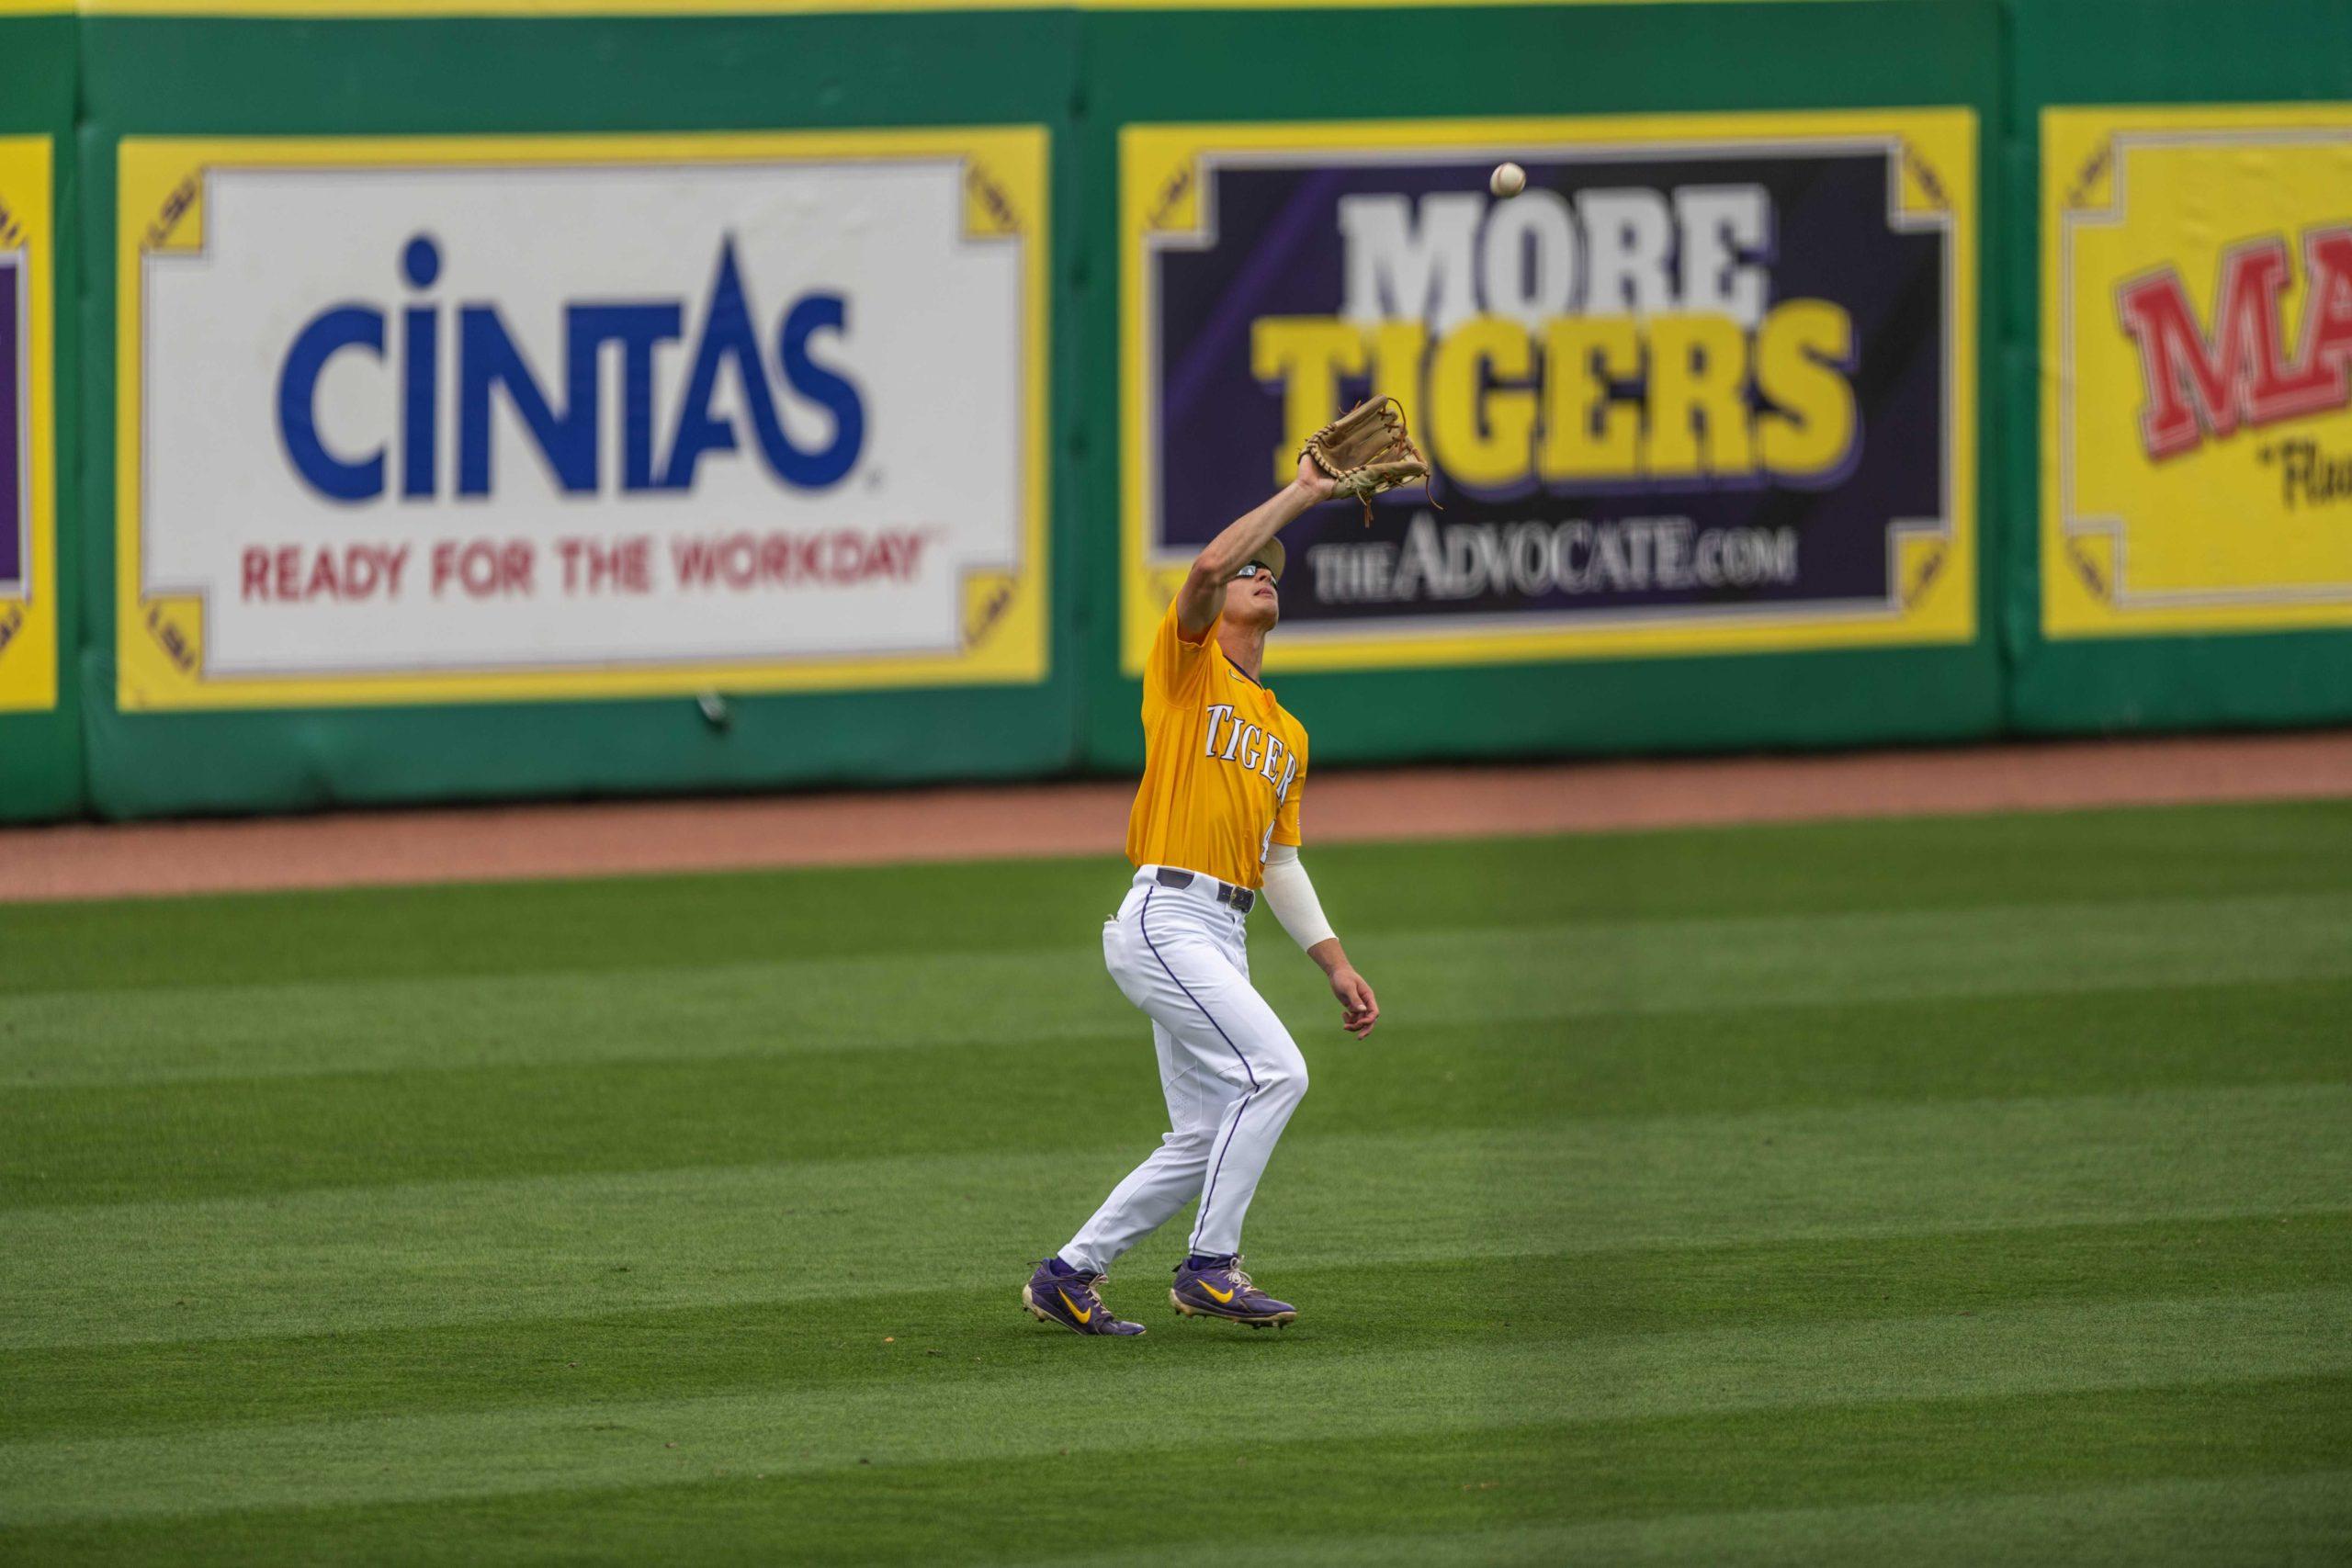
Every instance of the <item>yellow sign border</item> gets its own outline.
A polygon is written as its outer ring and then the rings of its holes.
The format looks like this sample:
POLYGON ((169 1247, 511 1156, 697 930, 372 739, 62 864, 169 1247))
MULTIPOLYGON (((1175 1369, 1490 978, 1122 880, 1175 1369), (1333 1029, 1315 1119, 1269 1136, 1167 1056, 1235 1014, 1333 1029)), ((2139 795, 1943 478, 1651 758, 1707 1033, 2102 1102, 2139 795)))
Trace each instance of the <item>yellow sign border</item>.
POLYGON ((705 693, 820 692, 939 685, 1038 683, 1047 676, 1050 652, 1049 282, 1048 132, 1036 126, 715 135, 336 138, 125 138, 118 151, 116 501, 118 704, 123 711, 642 697, 705 693), (201 242, 205 172, 254 163, 322 166, 396 163, 465 165, 586 161, 618 164, 943 157, 965 160, 967 233, 1021 239, 1023 303, 1021 559, 1013 572, 968 572, 963 588, 965 648, 958 653, 731 662, 647 668, 482 671, 469 673, 204 678, 202 605, 195 600, 141 593, 141 258, 152 249, 188 248, 201 242))
POLYGON ((2071 229, 2066 217, 2114 185, 2119 158, 2130 154, 2114 139, 2148 131, 2199 132, 2352 130, 2352 104, 2286 104, 2045 107, 2041 118, 2041 450, 2038 536, 2041 635, 2047 642, 2185 633, 2281 631, 2352 626, 2352 592, 2333 600, 2124 605, 2118 603, 2121 542, 2111 531, 2075 529, 2066 513, 2067 478, 2074 453, 2064 439, 2072 346, 2064 333, 2071 229))
MULTIPOLYGON (((1022 10, 1076 12, 1141 12, 1194 9, 1241 11, 1352 7, 1443 8, 1502 6, 1517 8, 1555 7, 1621 3, 1617 0, 1068 0, 1060 5, 1048 0, 0 0, 0 14, 9 9, 74 11, 97 15, 326 18, 347 19, 478 17, 560 18, 601 16, 660 16, 859 15, 1022 10)), ((1732 0, 1666 0, 1669 3, 1697 5, 1728 3, 1732 0)))
POLYGON ((1199 186, 1198 161, 1204 154, 1328 151, 1481 151, 1523 158, 1554 149, 1690 143, 1695 152, 1736 141, 1849 143, 1863 138, 1898 142, 1910 156, 1902 180, 1904 209, 1941 210, 1950 223, 1951 395, 1946 435, 1950 464, 1948 533, 1898 540, 1905 604, 1897 615, 1701 623, 1389 632, 1273 638, 1268 648, 1269 672, 1348 670, 1968 643, 1977 635, 1977 419, 1978 221, 1977 116, 1965 106, 1843 111, 1348 122, 1132 125, 1120 141, 1121 669, 1136 675, 1182 566, 1149 558, 1148 444, 1140 412, 1146 405, 1145 236, 1157 229, 1188 225, 1199 186))
POLYGON ((51 711, 58 705, 60 623, 57 540, 54 286, 56 246, 52 139, 45 135, 0 137, 0 251, 23 251, 26 376, 22 459, 28 504, 28 573, 24 598, 0 597, 0 713, 51 711))

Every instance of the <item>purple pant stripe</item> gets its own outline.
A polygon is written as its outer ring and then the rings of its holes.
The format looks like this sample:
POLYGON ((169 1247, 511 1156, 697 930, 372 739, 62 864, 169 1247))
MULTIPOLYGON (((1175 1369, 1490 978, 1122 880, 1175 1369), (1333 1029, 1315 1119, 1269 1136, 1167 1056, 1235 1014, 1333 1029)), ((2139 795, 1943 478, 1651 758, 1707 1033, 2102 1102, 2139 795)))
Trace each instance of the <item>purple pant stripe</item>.
POLYGON ((1148 934, 1148 911, 1155 889, 1148 887, 1146 898, 1138 910, 1138 930, 1160 967, 1218 1033, 1242 1066, 1251 1089, 1238 1104, 1223 1135, 1201 1202, 1192 1240, 1196 1243, 1205 1224, 1218 1172, 1242 1115, 1261 1088, 1247 1060, 1209 1010, 1175 974, 1148 934))

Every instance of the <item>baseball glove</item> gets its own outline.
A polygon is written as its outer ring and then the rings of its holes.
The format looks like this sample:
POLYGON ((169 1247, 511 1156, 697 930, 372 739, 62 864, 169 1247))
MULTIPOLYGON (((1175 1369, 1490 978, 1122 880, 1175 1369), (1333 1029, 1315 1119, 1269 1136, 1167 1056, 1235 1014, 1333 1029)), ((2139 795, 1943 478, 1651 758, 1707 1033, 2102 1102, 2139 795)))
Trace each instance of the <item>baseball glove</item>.
POLYGON ((1363 503, 1366 526, 1372 522, 1370 495, 1428 477, 1427 464, 1408 434, 1402 405, 1394 397, 1381 397, 1362 404, 1321 428, 1306 440, 1301 455, 1335 481, 1335 494, 1356 497, 1363 503))

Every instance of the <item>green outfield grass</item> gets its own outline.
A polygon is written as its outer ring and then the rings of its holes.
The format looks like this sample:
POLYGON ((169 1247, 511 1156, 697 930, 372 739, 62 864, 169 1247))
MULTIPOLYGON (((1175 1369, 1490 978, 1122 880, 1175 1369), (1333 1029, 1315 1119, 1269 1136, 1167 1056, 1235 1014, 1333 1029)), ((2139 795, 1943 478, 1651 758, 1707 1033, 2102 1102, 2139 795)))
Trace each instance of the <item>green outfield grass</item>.
POLYGON ((1098 933, 1125 870, 1089 860, 0 908, 0 1562, 1055 1562, 2336 1563, 2352 1557, 2352 803, 1871 823, 1308 852, 1326 902, 1387 1013, 1371 1042, 1349 1041, 1313 969, 1261 914, 1257 976, 1306 1047, 1314 1081, 1250 1215, 1250 1266, 1303 1317, 1282 1335, 1173 1317, 1164 1296, 1181 1224, 1115 1269, 1106 1297, 1151 1329, 1141 1341, 1080 1340, 1023 1315, 1017 1289, 1160 1130, 1148 1030, 1102 973, 1098 933))

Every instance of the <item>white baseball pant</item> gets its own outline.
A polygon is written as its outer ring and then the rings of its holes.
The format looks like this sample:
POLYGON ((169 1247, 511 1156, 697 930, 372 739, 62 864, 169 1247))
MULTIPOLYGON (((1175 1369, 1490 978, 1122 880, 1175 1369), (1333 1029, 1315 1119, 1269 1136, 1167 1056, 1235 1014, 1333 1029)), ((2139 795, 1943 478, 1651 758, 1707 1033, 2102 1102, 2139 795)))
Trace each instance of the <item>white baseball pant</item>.
POLYGON ((1308 1086, 1305 1061, 1283 1024, 1249 982, 1245 916, 1216 900, 1216 880, 1197 874, 1183 889, 1160 885, 1158 865, 1140 869, 1116 915, 1102 928, 1106 966, 1125 995, 1151 1018, 1170 1129, 1153 1154, 1124 1179, 1059 1255, 1075 1269, 1100 1273, 1197 1196, 1201 1203, 1189 1250, 1214 1257, 1238 1254, 1243 1220, 1272 1148, 1308 1086))

